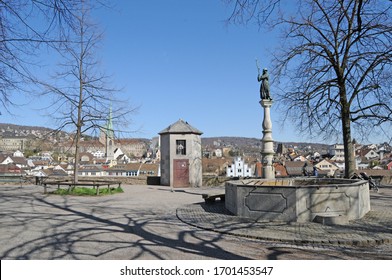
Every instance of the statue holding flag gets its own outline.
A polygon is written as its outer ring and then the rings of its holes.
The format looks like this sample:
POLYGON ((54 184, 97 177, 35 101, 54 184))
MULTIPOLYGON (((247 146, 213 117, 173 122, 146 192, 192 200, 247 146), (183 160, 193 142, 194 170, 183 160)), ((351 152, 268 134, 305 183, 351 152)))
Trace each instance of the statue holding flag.
POLYGON ((258 76, 257 78, 260 83, 261 80, 260 91, 260 97, 263 101, 265 99, 272 100, 271 95, 270 97, 269 78, 268 71, 265 67, 263 70, 263 72, 261 76, 260 73, 260 67, 259 69, 257 58, 256 60, 256 65, 258 69, 258 76))

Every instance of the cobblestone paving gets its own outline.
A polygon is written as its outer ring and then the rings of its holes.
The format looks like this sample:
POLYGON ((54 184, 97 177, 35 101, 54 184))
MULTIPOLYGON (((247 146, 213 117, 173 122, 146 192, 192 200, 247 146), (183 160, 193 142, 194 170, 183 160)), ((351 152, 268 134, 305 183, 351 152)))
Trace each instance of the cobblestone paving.
POLYGON ((355 260, 360 259, 370 260, 379 259, 392 260, 392 186, 382 188, 378 193, 371 191, 371 211, 363 218, 357 221, 352 221, 349 225, 329 226, 313 223, 302 224, 298 223, 259 223, 233 216, 224 207, 223 203, 218 202, 209 206, 203 203, 190 205, 177 209, 177 217, 183 222, 196 227, 235 237, 242 238, 242 243, 253 242, 258 242, 259 246, 272 250, 274 252, 266 257, 270 259, 349 259, 355 260))
POLYGON ((224 203, 218 202, 212 205, 202 204, 190 205, 186 207, 177 209, 177 215, 180 220, 188 224, 200 228, 217 232, 264 240, 281 241, 297 243, 315 243, 338 244, 361 245, 388 243, 392 241, 392 212, 389 208, 384 211, 370 211, 363 219, 352 222, 348 225, 340 225, 330 226, 314 223, 290 223, 292 224, 273 222, 255 222, 233 216, 225 210, 224 203))
POLYGON ((318 244, 331 244, 367 246, 371 246, 375 244, 385 244, 392 243, 392 189, 389 187, 384 187, 377 193, 371 191, 371 200, 372 210, 360 220, 352 221, 347 225, 337 225, 331 226, 314 223, 291 223, 265 222, 256 222, 231 215, 225 208, 223 203, 218 201, 213 204, 207 204, 203 203, 190 205, 177 209, 177 217, 183 222, 196 227, 221 233, 263 240, 286 242, 297 244, 311 243, 318 244))

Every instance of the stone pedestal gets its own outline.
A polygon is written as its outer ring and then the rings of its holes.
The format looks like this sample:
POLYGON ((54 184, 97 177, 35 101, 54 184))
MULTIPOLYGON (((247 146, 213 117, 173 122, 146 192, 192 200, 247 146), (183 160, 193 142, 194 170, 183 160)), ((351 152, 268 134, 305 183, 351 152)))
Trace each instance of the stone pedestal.
POLYGON ((273 164, 273 159, 274 155, 272 133, 272 124, 270 114, 270 109, 274 101, 268 99, 264 99, 259 102, 264 109, 263 129, 262 148, 261 155, 262 153, 263 174, 263 178, 268 179, 275 179, 275 172, 273 164))

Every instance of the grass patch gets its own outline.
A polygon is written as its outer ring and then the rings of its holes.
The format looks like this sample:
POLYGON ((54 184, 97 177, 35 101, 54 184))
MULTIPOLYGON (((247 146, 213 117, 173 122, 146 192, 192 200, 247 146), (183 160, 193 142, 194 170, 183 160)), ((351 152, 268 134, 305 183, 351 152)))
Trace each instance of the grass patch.
MULTIPOLYGON (((76 187, 74 188, 68 189, 62 188, 55 190, 57 191, 50 192, 51 194, 64 195, 88 196, 96 196, 98 191, 94 188, 82 187, 76 187)), ((123 193, 124 192, 122 188, 121 187, 111 188, 104 187, 100 187, 99 190, 99 195, 107 195, 119 193, 123 193)))

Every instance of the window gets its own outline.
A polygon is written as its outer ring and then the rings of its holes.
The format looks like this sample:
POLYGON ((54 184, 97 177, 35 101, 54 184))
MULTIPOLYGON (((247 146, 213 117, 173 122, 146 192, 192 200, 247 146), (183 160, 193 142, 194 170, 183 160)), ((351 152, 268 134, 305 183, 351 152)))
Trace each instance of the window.
POLYGON ((186 140, 176 140, 176 154, 179 155, 186 155, 186 140))

